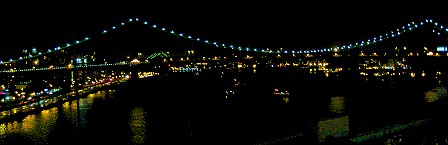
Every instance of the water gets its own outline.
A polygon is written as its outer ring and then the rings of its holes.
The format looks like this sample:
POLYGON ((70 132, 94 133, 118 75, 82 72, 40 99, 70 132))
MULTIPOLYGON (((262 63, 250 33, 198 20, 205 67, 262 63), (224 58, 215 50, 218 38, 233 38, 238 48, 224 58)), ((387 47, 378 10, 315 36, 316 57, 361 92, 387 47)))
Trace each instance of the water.
POLYGON ((327 75, 296 71, 258 71, 248 70, 239 72, 211 73, 216 75, 203 74, 199 75, 191 74, 171 75, 131 81, 116 91, 110 90, 100 91, 81 99, 70 101, 25 117, 0 124, 0 138, 1 144, 112 144, 118 143, 129 144, 174 144, 178 143, 187 144, 257 144, 307 142, 316 142, 320 140, 320 136, 355 136, 362 133, 400 123, 431 117, 434 110, 444 98, 433 97, 429 100, 425 93, 439 85, 438 80, 421 77, 385 77, 379 78, 369 77, 367 81, 365 77, 344 77, 344 73, 327 75), (275 95, 287 91, 288 95, 275 95))

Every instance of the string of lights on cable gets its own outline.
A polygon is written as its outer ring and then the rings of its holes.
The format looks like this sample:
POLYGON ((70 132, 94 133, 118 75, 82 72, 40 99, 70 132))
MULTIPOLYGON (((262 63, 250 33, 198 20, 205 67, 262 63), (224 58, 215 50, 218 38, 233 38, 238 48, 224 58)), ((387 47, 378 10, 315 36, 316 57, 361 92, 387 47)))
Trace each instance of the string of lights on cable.
MULTIPOLYGON (((168 33, 175 36, 212 45, 218 48, 227 48, 240 51, 248 51, 264 53, 306 53, 304 54, 315 53, 348 50, 354 48, 366 46, 370 45, 392 38, 399 36, 403 33, 411 31, 416 29, 422 26, 426 23, 430 24, 436 29, 433 29, 433 33, 437 33, 437 35, 441 35, 441 33, 448 33, 448 29, 436 22, 431 19, 427 19, 424 21, 418 23, 414 22, 409 23, 403 27, 391 31, 382 35, 376 36, 372 38, 366 39, 346 45, 339 46, 330 48, 324 48, 301 50, 284 50, 282 49, 274 50, 266 48, 254 48, 238 46, 237 45, 221 43, 214 41, 209 40, 184 34, 180 32, 176 32, 173 30, 168 30, 164 27, 158 26, 155 24, 151 24, 146 21, 142 21, 137 18, 127 20, 129 21, 120 23, 120 25, 112 27, 108 29, 104 29, 101 34, 106 34, 114 30, 133 22, 137 22, 151 27, 154 29, 168 33)), ((5 64, 5 62, 12 63, 17 61, 29 59, 59 51, 70 48, 71 47, 85 42, 91 40, 88 36, 81 40, 77 40, 73 43, 67 43, 63 46, 57 46, 53 49, 49 49, 45 52, 37 52, 37 48, 32 48, 32 51, 38 53, 34 55, 30 54, 27 56, 23 56, 16 59, 9 59, 9 61, 0 61, 0 64, 5 64)))

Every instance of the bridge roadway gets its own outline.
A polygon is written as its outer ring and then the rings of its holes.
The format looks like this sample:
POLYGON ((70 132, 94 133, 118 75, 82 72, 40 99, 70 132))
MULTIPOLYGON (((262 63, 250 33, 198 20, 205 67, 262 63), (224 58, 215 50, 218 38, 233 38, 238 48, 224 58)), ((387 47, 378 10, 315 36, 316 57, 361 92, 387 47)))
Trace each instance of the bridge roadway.
POLYGON ((237 62, 248 64, 257 64, 257 67, 262 67, 265 63, 273 64, 289 62, 289 63, 294 62, 299 63, 301 62, 314 61, 318 60, 327 62, 331 67, 352 68, 358 68, 361 63, 365 63, 366 61, 377 60, 383 63, 391 59, 397 61, 401 61, 414 69, 425 70, 432 70, 437 69, 442 71, 447 70, 446 66, 448 65, 448 56, 396 56, 392 57, 374 56, 353 56, 349 57, 345 56, 337 57, 326 57, 322 56, 308 57, 295 57, 289 56, 283 56, 279 58, 276 57, 247 59, 245 58, 230 58, 218 60, 207 60, 199 59, 188 61, 178 61, 162 62, 162 60, 151 60, 151 63, 142 63, 137 65, 127 64, 96 65, 94 66, 73 66, 72 68, 62 67, 54 69, 39 68, 44 70, 27 69, 22 71, 17 71, 11 72, 4 69, 0 74, 7 73, 5 74, 14 73, 23 73, 39 71, 63 72, 77 70, 83 70, 87 71, 102 70, 129 71, 146 71, 151 72, 169 71, 169 67, 184 67, 187 65, 196 66, 194 65, 200 66, 205 64, 202 63, 208 63, 205 65, 216 65, 233 64, 237 62), (154 63, 159 62, 161 63, 154 63))

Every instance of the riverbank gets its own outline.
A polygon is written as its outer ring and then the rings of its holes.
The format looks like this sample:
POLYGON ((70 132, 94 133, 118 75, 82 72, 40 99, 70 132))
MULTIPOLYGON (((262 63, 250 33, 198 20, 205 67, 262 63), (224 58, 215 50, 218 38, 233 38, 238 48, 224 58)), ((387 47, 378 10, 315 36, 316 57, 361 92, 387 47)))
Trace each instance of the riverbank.
POLYGON ((114 81, 116 82, 112 82, 109 84, 105 84, 96 86, 89 89, 82 89, 85 90, 80 92, 77 90, 73 92, 77 92, 79 93, 74 93, 72 92, 65 94, 58 95, 53 97, 50 97, 44 100, 37 101, 36 103, 26 104, 22 105, 22 106, 11 109, 10 110, 2 111, 0 115, 0 123, 2 123, 14 121, 19 121, 29 115, 38 113, 42 111, 56 106, 61 105, 66 102, 78 99, 87 97, 90 93, 97 91, 104 90, 108 90, 121 85, 125 82, 119 81, 114 81))

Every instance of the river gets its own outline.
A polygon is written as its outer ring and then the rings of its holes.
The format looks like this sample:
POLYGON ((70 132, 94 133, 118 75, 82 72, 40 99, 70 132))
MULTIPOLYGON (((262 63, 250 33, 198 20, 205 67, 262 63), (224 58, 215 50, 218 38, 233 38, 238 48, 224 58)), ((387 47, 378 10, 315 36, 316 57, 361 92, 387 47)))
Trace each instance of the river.
POLYGON ((440 108, 444 101, 443 96, 431 95, 428 91, 437 87, 445 88, 444 81, 427 75, 415 77, 405 72, 402 76, 374 77, 346 77, 352 74, 314 74, 306 72, 280 71, 251 71, 241 71, 204 74, 184 73, 172 74, 165 76, 155 76, 143 79, 129 81, 117 90, 99 90, 79 99, 68 101, 33 114, 0 124, 0 144, 113 144, 117 143, 130 144, 242 144, 266 144, 302 142, 306 143, 324 141, 328 136, 339 137, 355 137, 366 132, 395 125, 433 117, 431 112, 440 108))

